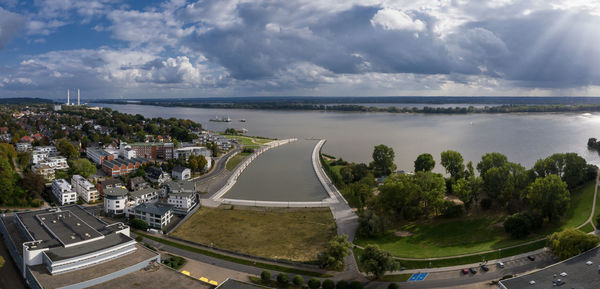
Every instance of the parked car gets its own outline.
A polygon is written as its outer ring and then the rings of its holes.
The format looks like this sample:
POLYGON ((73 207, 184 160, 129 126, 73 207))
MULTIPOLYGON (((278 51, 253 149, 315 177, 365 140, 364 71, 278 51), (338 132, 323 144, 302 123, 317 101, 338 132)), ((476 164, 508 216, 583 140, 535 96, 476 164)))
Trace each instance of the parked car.
POLYGON ((482 270, 487 272, 488 270, 489 272, 489 268, 485 265, 481 265, 481 268, 482 270))
POLYGON ((471 267, 470 269, 469 267, 469 272, 473 274, 476 274, 477 272, 477 270, 475 268, 471 267))
POLYGON ((527 258, 531 261, 535 261, 535 256, 531 255, 527 256, 527 258))
POLYGON ((461 272, 466 275, 467 274, 469 273, 469 270, 465 268, 466 269, 462 269, 461 272))
POLYGON ((499 268, 504 268, 505 266, 503 262, 498 262, 497 265, 499 268))

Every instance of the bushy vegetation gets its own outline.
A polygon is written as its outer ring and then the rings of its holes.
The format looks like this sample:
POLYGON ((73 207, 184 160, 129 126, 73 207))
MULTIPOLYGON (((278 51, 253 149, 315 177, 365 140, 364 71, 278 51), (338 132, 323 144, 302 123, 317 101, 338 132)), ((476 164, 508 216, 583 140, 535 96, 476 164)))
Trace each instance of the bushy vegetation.
POLYGON ((180 269, 186 262, 186 260, 182 257, 176 256, 172 256, 168 258, 164 260, 163 259, 163 264, 176 270, 180 269))
POLYGON ((591 249, 598 245, 599 239, 597 235, 591 235, 577 229, 568 229, 561 232, 553 233, 548 240, 548 245, 554 254, 562 260, 569 258, 591 249))

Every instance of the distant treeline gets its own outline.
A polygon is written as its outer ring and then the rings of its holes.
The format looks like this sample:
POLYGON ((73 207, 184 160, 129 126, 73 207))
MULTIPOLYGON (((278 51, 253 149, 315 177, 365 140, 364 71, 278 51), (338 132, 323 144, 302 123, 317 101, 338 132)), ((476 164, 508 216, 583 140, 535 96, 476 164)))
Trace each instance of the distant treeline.
MULTIPOLYGON (((274 110, 308 110, 331 111, 362 112, 415 113, 463 114, 472 113, 512 113, 535 112, 581 112, 600 111, 600 104, 556 104, 522 105, 511 104, 495 106, 476 107, 472 106, 464 107, 399 107, 395 106, 385 107, 379 107, 363 105, 349 104, 325 104, 303 103, 281 102, 275 101, 269 102, 265 101, 242 103, 244 102, 221 103, 203 103, 180 101, 163 101, 143 100, 138 104, 174 107, 189 107, 204 108, 227 109, 251 109, 274 110)), ((125 103, 114 100, 106 102, 113 103, 125 103)))

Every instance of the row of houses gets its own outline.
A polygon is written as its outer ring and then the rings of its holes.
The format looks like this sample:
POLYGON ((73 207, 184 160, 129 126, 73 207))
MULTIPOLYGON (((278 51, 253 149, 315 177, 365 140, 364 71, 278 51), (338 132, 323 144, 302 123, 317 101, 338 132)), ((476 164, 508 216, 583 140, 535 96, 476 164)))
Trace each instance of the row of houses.
POLYGON ((99 193, 95 186, 85 178, 79 175, 73 175, 70 183, 63 179, 53 180, 51 188, 52 192, 55 197, 60 205, 64 205, 75 204, 78 197, 82 198, 85 202, 89 203, 98 201, 100 197, 99 193))
POLYGON ((232 140, 222 135, 213 133, 206 131, 204 131, 200 133, 195 133, 199 136, 198 141, 201 145, 205 145, 212 142, 212 143, 216 144, 219 148, 220 149, 224 151, 230 150, 234 146, 232 140))

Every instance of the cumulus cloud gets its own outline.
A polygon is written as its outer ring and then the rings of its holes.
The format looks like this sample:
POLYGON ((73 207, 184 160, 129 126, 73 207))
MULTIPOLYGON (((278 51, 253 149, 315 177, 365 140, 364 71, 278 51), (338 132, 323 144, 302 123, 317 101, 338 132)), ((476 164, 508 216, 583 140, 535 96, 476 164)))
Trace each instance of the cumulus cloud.
POLYGON ((370 23, 375 26, 380 25, 383 29, 390 30, 399 30, 420 31, 424 30, 426 25, 424 22, 418 19, 413 20, 411 17, 402 11, 397 10, 393 9, 385 8, 378 11, 373 17, 370 23))

